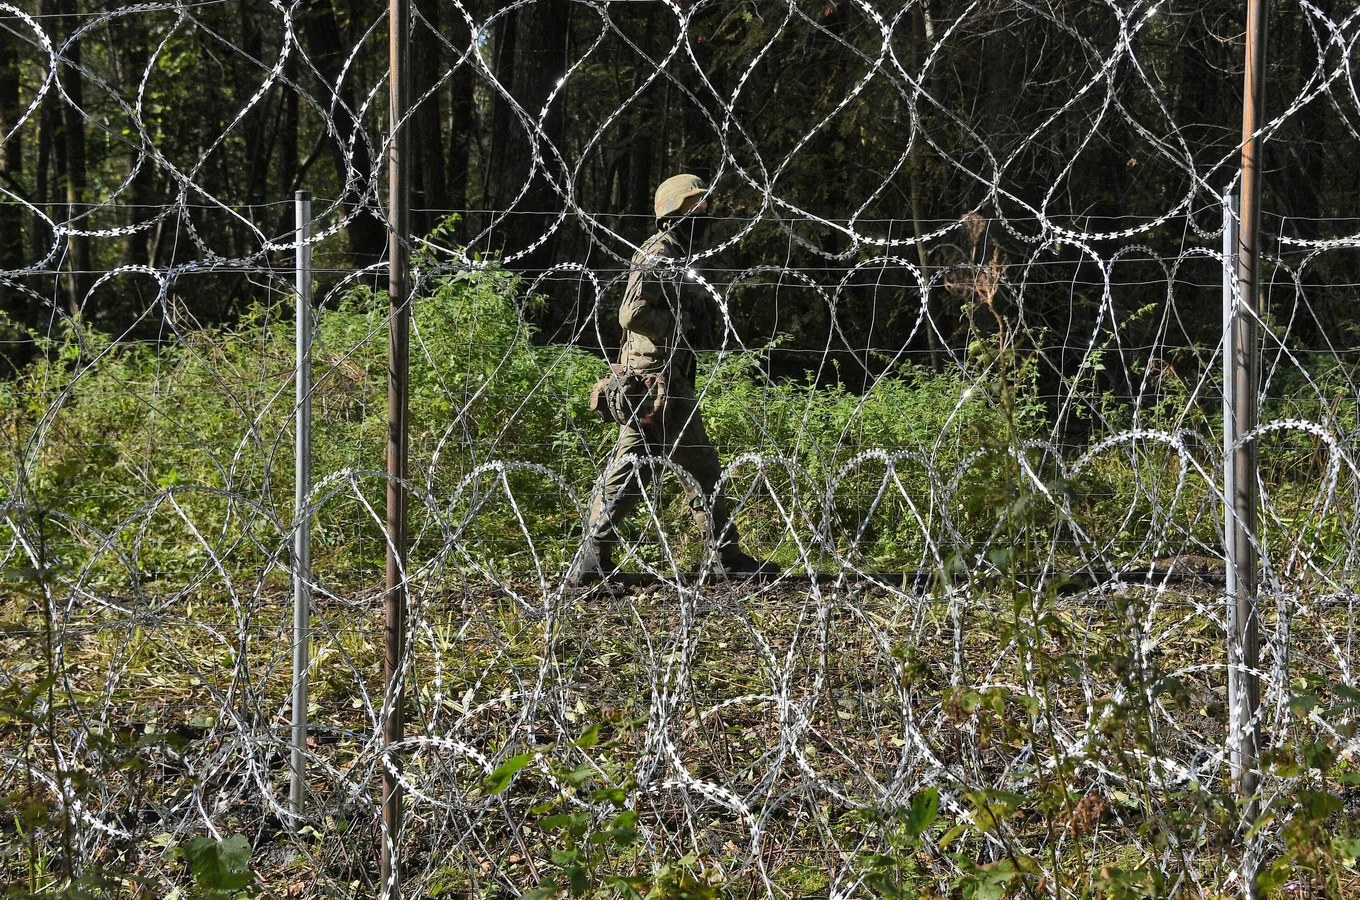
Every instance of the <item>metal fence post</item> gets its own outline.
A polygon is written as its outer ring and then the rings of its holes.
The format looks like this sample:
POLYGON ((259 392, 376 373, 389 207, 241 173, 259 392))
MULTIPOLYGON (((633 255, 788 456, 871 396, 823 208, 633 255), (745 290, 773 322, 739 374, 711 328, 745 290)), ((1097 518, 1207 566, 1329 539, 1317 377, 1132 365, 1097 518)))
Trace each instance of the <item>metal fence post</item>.
POLYGON ((410 0, 389 0, 389 329, 388 360, 387 539, 385 621, 383 752, 383 827, 380 856, 381 898, 400 900, 400 841, 403 820, 400 753, 393 748, 404 740, 404 695, 402 676, 406 624, 407 506, 408 405, 410 288, 409 281, 410 190, 409 171, 409 124, 403 121, 409 109, 409 54, 410 0))
POLYGON ((1223 199, 1223 270, 1222 274, 1223 356, 1223 457, 1224 537, 1228 714, 1227 754, 1232 782, 1239 785, 1241 777, 1241 723, 1237 697, 1240 661, 1238 647, 1236 556, 1236 535, 1239 525, 1235 513, 1236 481, 1236 447, 1238 440, 1235 413, 1236 361, 1236 303, 1238 218, 1236 188, 1230 186, 1223 199))
MULTIPOLYGON (((1235 595, 1237 655, 1233 660, 1239 679, 1235 697, 1241 729, 1239 744, 1243 828, 1251 828, 1258 814, 1260 723, 1257 716, 1259 707, 1258 570, 1258 440, 1243 440, 1257 428, 1260 355, 1258 322, 1261 312, 1260 274, 1261 162, 1263 143, 1259 130, 1265 122, 1268 0, 1248 0, 1246 25, 1239 236, 1237 250, 1238 304, 1233 322, 1234 392, 1234 417, 1239 436, 1235 449, 1234 534, 1235 595)), ((1258 897, 1253 847, 1244 846, 1243 891, 1247 900, 1258 897)))
POLYGON ((296 239, 296 423, 293 576, 293 671, 290 811, 295 826, 305 813, 308 680, 310 625, 310 515, 307 509, 311 487, 311 384, 312 308, 311 197, 309 191, 297 191, 295 199, 296 239))

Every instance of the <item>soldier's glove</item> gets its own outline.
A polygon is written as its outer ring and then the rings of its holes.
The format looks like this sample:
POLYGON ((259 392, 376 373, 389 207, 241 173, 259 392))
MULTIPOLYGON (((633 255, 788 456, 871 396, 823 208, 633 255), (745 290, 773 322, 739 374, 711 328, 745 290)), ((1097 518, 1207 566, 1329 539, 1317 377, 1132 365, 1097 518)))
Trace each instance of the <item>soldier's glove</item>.
POLYGON ((636 373, 621 365, 613 364, 609 375, 597 382, 591 390, 590 408, 606 422, 624 425, 645 426, 652 425, 663 408, 666 394, 665 378, 661 375, 636 373))

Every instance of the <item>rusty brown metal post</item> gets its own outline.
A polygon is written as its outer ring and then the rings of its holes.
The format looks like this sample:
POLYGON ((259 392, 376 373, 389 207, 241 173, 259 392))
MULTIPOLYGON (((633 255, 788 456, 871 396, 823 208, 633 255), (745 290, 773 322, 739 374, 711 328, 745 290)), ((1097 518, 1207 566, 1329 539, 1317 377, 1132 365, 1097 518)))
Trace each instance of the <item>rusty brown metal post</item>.
MULTIPOLYGON (((1232 502, 1235 521, 1234 540, 1236 632, 1229 670, 1237 674, 1236 721, 1242 726, 1239 747, 1240 774, 1238 786, 1242 795, 1244 826, 1249 828, 1259 814, 1259 750, 1260 746, 1259 691, 1258 543, 1258 441, 1241 439, 1257 427, 1261 356, 1259 322, 1262 310, 1260 284, 1261 159, 1263 146, 1258 132, 1264 120, 1268 0, 1248 0, 1247 10, 1241 165, 1241 199, 1237 261, 1239 300, 1231 350, 1236 374, 1233 397, 1238 443, 1234 456, 1235 481, 1232 502)), ((1244 850, 1244 895, 1250 900, 1257 895, 1253 857, 1248 846, 1244 850)))
POLYGON ((409 334, 409 131, 403 119, 407 115, 409 92, 409 0, 389 0, 390 109, 389 114, 389 333, 387 491, 387 551, 386 566, 383 747, 383 830, 381 845, 381 897, 392 900, 400 899, 400 861, 399 842, 402 826, 401 758, 395 748, 404 738, 403 680, 402 675, 407 605, 407 494, 409 334))

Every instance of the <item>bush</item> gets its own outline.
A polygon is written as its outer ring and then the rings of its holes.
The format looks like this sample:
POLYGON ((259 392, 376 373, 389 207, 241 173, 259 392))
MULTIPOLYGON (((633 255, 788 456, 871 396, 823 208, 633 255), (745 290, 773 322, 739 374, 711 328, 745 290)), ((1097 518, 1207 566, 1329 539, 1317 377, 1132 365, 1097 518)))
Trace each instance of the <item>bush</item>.
MULTIPOLYGON (((115 343, 108 336, 78 325, 42 345, 42 356, 4 389, 4 428, 19 480, 3 485, 5 497, 58 511, 66 525, 65 552, 85 558, 108 539, 111 551, 97 551, 101 577, 158 576, 200 571, 213 556, 237 572, 268 568, 271 559, 284 560, 293 513, 294 333, 291 321, 276 319, 277 310, 256 309, 235 327, 194 331, 157 345, 115 343)), ((608 435, 584 411, 588 387, 607 368, 602 360, 572 348, 536 347, 517 307, 514 277, 495 269, 442 279, 414 302, 410 402, 413 530, 424 529, 416 556, 443 544, 436 515, 480 464, 499 457, 542 466, 586 488, 608 435)), ((382 563, 381 525, 370 510, 383 509, 386 438, 386 296, 356 289, 319 316, 313 362, 313 470, 318 506, 313 535, 315 563, 372 568, 382 563)), ((532 530, 549 532, 577 519, 569 501, 543 489, 542 478, 511 474, 509 481, 533 494, 526 506, 532 530)), ((466 538, 492 540, 484 530, 466 538)), ((463 499, 483 500, 465 487, 463 499)))
MULTIPOLYGON (((1195 432, 1215 430, 1186 387, 1171 380, 1135 423, 1112 408, 1099 413, 1113 434, 1134 426, 1180 436, 1181 450, 1153 438, 1111 442, 1065 475, 1045 434, 1032 359, 978 344, 963 369, 943 373, 901 364, 858 395, 839 385, 767 378, 760 353, 706 355, 698 378, 708 430, 726 461, 757 453, 734 467, 727 490, 752 550, 825 568, 935 569, 954 556, 1004 544, 1010 500, 996 491, 1023 445, 1029 470, 1049 491, 1051 509, 1023 514, 1030 537, 1083 542, 1108 559, 1173 554, 1167 543, 1216 545, 1215 497, 1202 473, 1214 468, 1212 449, 1186 435, 1186 414, 1196 415, 1195 432)), ((189 331, 161 344, 123 344, 81 325, 40 343, 42 354, 3 390, 3 423, 18 479, 0 486, 7 498, 53 509, 71 559, 97 559, 94 575, 107 579, 184 576, 224 560, 233 573, 266 573, 286 560, 293 514, 294 340, 291 317, 258 307, 234 327, 189 331)), ((506 572, 561 566, 574 550, 592 487, 608 462, 615 433, 586 409, 590 385, 607 371, 605 360, 574 347, 536 344, 515 275, 491 268, 434 279, 414 302, 410 394, 413 560, 506 572)), ((360 579, 381 569, 385 483, 387 298, 358 288, 319 314, 314 355, 314 560, 360 579)), ((697 560, 698 542, 679 491, 670 486, 664 516, 668 536, 688 563, 697 560)))

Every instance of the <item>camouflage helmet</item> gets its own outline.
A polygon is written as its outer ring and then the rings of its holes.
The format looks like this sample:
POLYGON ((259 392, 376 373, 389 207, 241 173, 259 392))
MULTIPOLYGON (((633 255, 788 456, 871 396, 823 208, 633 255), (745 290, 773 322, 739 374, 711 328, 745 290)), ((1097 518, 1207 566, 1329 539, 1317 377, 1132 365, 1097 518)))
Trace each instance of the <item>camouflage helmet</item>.
POLYGON ((654 204, 656 219, 661 220, 677 214, 689 199, 706 193, 707 185, 700 177, 692 174, 679 174, 666 179, 656 190, 654 204))

